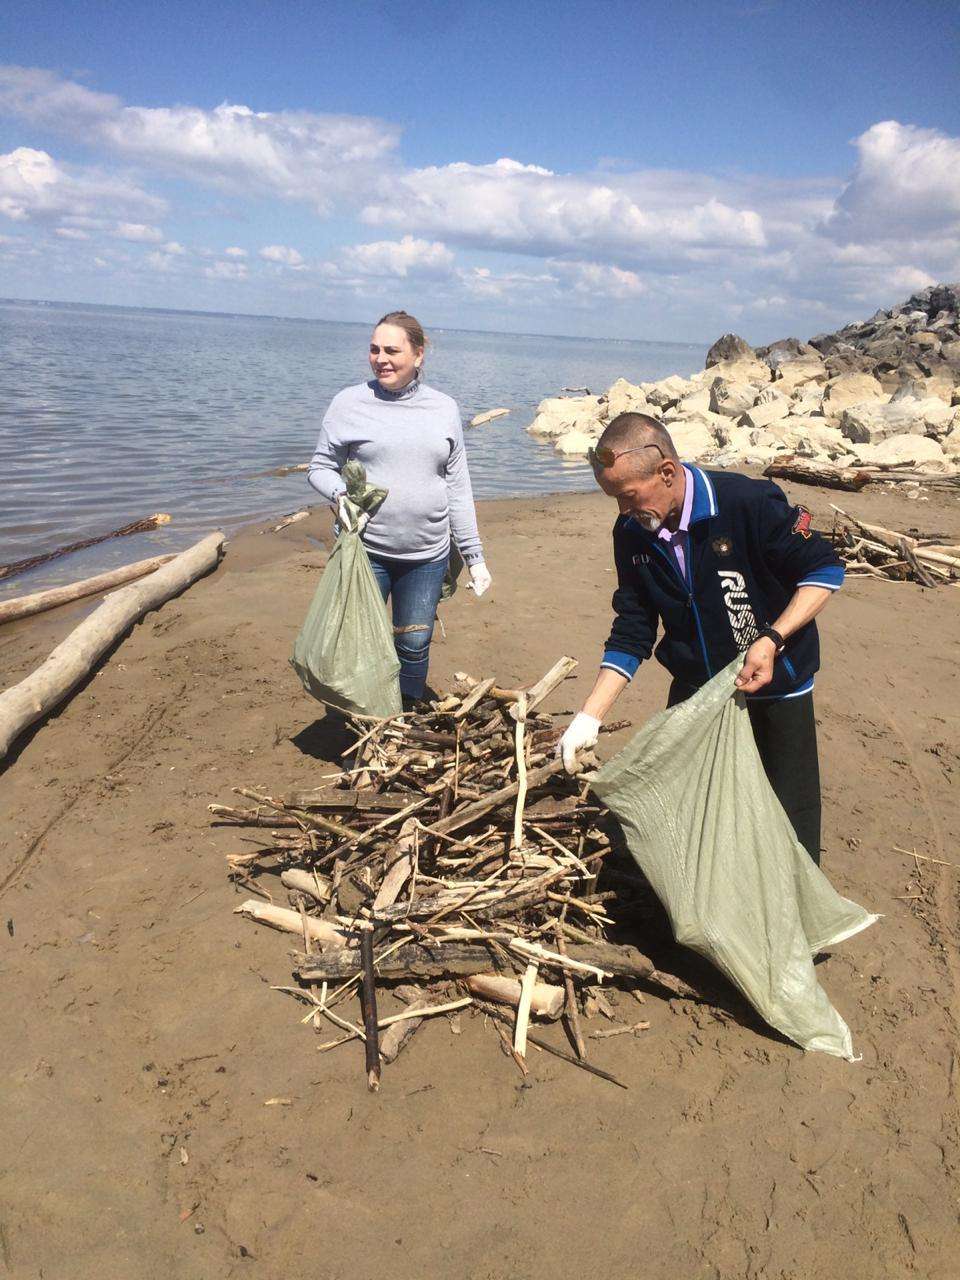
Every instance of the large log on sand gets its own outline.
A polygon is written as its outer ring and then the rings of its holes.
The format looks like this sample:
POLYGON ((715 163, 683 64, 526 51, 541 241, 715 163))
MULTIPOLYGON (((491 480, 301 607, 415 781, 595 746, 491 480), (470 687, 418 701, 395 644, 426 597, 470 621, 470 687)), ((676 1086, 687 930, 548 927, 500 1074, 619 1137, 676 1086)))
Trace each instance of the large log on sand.
POLYGON ((162 555, 125 565, 92 577, 66 585, 5 601, 0 604, 0 624, 34 615, 89 596, 110 591, 119 586, 150 574, 176 557, 172 555, 162 555))
POLYGON ((19 734, 61 702, 93 669, 100 658, 135 622, 176 595, 218 564, 225 537, 220 531, 209 535, 142 581, 123 587, 102 604, 69 635, 32 674, 0 695, 0 760, 4 757, 19 734))

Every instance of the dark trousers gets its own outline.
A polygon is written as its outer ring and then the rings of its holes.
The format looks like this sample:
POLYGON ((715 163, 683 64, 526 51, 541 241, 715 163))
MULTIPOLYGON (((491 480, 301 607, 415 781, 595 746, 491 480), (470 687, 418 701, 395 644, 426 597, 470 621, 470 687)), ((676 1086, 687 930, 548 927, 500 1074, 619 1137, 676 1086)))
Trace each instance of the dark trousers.
MULTIPOLYGON (((756 745, 769 782, 792 824, 798 840, 816 864, 820 864, 821 818, 821 793, 813 696, 812 692, 794 698, 771 700, 746 700, 756 745)), ((674 679, 669 692, 668 707, 688 699, 697 689, 674 679)))

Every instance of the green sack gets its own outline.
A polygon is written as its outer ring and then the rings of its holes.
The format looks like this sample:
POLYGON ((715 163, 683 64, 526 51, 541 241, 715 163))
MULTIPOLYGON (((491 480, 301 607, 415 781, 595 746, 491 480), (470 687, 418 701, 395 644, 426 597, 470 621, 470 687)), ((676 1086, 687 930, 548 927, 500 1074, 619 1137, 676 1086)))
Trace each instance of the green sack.
POLYGON ((850 1031, 819 985, 811 957, 862 930, 880 918, 839 895, 797 840, 793 828, 768 782, 754 740, 745 698, 734 689, 742 658, 737 658, 690 699, 654 716, 618 755, 597 772, 591 786, 622 824, 630 850, 667 911, 677 941, 714 962, 770 1025, 803 1047, 854 1060, 850 1031))
POLYGON ((325 568, 295 645, 291 662, 307 691, 317 699, 351 713, 383 718, 401 713, 402 707, 398 680, 399 664, 384 604, 357 526, 362 515, 370 515, 383 501, 387 492, 367 486, 363 466, 349 461, 342 471, 348 487, 344 504, 348 515, 325 568))

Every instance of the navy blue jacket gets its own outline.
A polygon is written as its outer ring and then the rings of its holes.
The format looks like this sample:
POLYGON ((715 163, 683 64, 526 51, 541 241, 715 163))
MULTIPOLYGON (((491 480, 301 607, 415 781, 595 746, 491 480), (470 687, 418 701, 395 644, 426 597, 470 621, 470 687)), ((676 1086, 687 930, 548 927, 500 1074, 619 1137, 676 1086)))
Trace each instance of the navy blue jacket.
MULTIPOLYGON (((710 472, 686 465, 687 482, 694 485, 686 558, 686 576, 682 575, 673 552, 655 533, 648 533, 631 517, 619 516, 613 531, 618 587, 612 600, 616 615, 602 664, 632 679, 640 663, 652 654, 660 622, 665 632, 654 655, 676 679, 697 688, 753 643, 760 628, 772 625, 801 584, 838 590, 844 578, 843 564, 827 541, 810 530, 810 516, 803 507, 791 506, 778 485, 731 472, 710 472)), ((819 663, 819 638, 814 621, 789 636, 784 653, 775 660, 773 681, 756 698, 795 696, 810 689, 819 663)))

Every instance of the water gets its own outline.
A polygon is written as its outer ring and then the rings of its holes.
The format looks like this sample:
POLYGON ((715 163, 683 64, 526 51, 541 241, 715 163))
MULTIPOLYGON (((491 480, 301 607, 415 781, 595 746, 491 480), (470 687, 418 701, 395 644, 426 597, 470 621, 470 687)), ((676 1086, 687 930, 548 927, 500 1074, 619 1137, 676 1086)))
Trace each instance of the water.
MULTIPOLYGON (((73 580, 132 560, 181 548, 215 527, 229 532, 244 523, 285 513, 319 500, 300 472, 283 478, 262 473, 310 459, 324 407, 340 388, 370 376, 365 355, 370 330, 364 325, 254 317, 0 302, 0 565, 108 531, 156 511, 169 512, 173 522, 165 528, 103 544, 0 583, 0 598, 73 580)), ((539 400, 568 386, 602 391, 620 375, 636 382, 703 368, 702 346, 440 330, 431 333, 427 380, 457 399, 465 420, 489 408, 510 407, 511 415, 466 433, 470 471, 478 499, 589 489, 593 480, 584 461, 566 459, 525 432, 539 400)))

